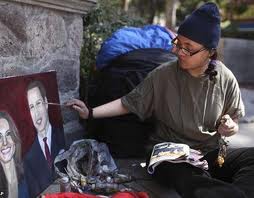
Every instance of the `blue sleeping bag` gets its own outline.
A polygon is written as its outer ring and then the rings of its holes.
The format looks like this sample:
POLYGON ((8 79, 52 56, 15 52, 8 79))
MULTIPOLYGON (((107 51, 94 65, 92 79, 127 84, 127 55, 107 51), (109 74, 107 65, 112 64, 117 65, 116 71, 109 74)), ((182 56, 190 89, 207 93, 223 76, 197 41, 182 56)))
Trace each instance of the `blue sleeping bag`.
POLYGON ((121 55, 136 49, 151 48, 159 48, 167 50, 171 50, 172 47, 171 44, 172 39, 175 37, 175 34, 166 28, 158 25, 147 25, 142 28, 130 27, 121 28, 114 33, 110 38, 106 39, 102 45, 100 50, 97 55, 96 62, 96 67, 100 70, 106 67, 113 59, 119 55, 121 55))

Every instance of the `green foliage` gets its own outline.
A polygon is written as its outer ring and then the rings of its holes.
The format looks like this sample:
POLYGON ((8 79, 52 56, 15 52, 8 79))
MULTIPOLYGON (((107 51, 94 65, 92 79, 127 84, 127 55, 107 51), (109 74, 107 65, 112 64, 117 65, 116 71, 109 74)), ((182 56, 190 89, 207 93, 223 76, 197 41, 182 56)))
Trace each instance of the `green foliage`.
POLYGON ((177 10, 177 16, 178 24, 184 20, 187 15, 191 14, 193 10, 194 10, 202 4, 206 2, 213 2, 217 4, 220 8, 224 9, 228 4, 228 0, 180 0, 180 5, 178 9, 177 10))
POLYGON ((223 28, 222 29, 222 37, 238 38, 245 39, 254 40, 254 35, 253 31, 240 31, 238 30, 239 24, 239 22, 235 21, 233 22, 231 22, 227 27, 223 28))
POLYGON ((161 13, 165 12, 165 8, 166 2, 168 0, 131 0, 129 6, 130 12, 132 12, 135 16, 139 16, 143 18, 146 22, 150 24, 153 23, 153 20, 155 16, 160 14, 161 13))
POLYGON ((203 1, 197 0, 180 0, 180 4, 179 8, 178 8, 176 13, 177 21, 177 25, 179 25, 185 18, 187 16, 192 13, 193 9, 194 11, 196 7, 197 7, 200 2, 204 2, 203 1))
POLYGON ((233 3, 226 3, 224 8, 225 10, 225 12, 231 12, 235 15, 239 15, 243 13, 247 10, 248 7, 247 4, 242 4, 244 3, 239 4, 233 3))
POLYGON ((177 15, 178 23, 184 20, 185 16, 186 16, 189 14, 196 8, 201 4, 207 2, 213 2, 219 5, 220 9, 223 10, 224 13, 232 13, 232 15, 236 16, 240 15, 244 13, 248 10, 248 8, 247 4, 242 3, 238 3, 226 0, 180 0, 181 6, 180 5, 177 11, 177 15))
POLYGON ((80 60, 80 94, 82 98, 86 97, 87 93, 86 83, 87 83, 86 79, 91 77, 95 72, 94 72, 96 56, 98 52, 103 41, 109 37, 113 32, 122 27, 127 26, 137 26, 144 25, 143 21, 138 18, 133 18, 122 11, 119 1, 115 0, 98 0, 97 7, 85 16, 83 25, 84 29, 83 36, 83 46, 81 51, 80 60))
POLYGON ((246 10, 238 16, 234 17, 237 19, 246 19, 253 18, 254 14, 254 5, 248 5, 246 10))
POLYGON ((202 0, 180 0, 180 5, 178 9, 177 10, 177 25, 179 25, 184 19, 187 15, 188 15, 201 4, 205 2, 213 2, 217 3, 219 7, 222 14, 222 21, 229 22, 230 25, 224 28, 222 24, 222 36, 225 37, 242 38, 249 39, 253 39, 254 37, 253 32, 243 32, 239 31, 238 26, 240 25, 235 21, 231 21, 231 20, 236 18, 241 19, 253 17, 254 9, 252 6, 247 6, 247 5, 243 3, 239 3, 226 0, 202 0))
POLYGON ((221 27, 222 27, 222 37, 238 38, 254 40, 254 36, 253 31, 240 31, 239 28, 240 24, 243 23, 244 23, 244 19, 247 19, 253 17, 254 11, 254 6, 252 5, 248 5, 243 3, 239 4, 235 3, 231 3, 227 1, 223 1, 220 6, 224 11, 225 14, 229 14, 227 13, 232 12, 232 19, 225 17, 221 27), (243 21, 240 20, 243 19, 243 21))

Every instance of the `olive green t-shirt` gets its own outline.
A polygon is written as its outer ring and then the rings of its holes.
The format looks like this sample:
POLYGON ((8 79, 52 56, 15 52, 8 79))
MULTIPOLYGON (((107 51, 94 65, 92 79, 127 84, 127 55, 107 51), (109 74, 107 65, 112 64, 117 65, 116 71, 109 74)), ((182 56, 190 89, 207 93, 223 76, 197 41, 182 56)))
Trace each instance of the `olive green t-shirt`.
POLYGON ((244 106, 241 97, 239 86, 236 79, 230 70, 223 64, 217 60, 216 67, 218 74, 215 81, 211 81, 207 75, 200 77, 193 77, 186 71, 177 66, 177 62, 169 63, 164 64, 154 70, 133 90, 128 94, 121 98, 122 103, 127 109, 136 114, 143 120, 152 116, 156 119, 156 131, 150 136, 151 144, 168 141, 188 144, 191 148, 200 150, 205 153, 218 147, 218 141, 220 136, 216 131, 222 116, 228 114, 233 118, 241 118, 244 114, 244 106))

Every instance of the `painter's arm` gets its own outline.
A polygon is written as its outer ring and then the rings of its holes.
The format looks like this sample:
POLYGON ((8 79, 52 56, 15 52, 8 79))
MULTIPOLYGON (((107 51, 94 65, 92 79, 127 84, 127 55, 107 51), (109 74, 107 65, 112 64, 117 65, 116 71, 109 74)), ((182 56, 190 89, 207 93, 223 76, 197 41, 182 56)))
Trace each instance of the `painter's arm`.
MULTIPOLYGON (((123 115, 129 113, 129 110, 125 108, 122 104, 120 97, 119 99, 113 101, 97 107, 93 108, 93 118, 103 118, 116 116, 123 115)), ((76 110, 79 114, 81 118, 86 119, 88 118, 89 112, 88 108, 85 104, 85 103, 80 100, 76 99, 73 99, 67 102, 64 104, 76 110)))

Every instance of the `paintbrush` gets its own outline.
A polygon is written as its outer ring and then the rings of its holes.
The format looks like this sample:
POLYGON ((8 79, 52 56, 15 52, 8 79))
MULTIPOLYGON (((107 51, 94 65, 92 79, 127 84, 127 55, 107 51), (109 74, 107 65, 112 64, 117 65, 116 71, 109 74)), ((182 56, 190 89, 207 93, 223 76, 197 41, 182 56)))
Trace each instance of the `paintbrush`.
POLYGON ((44 102, 44 104, 52 105, 65 107, 68 105, 58 103, 50 102, 44 102))

